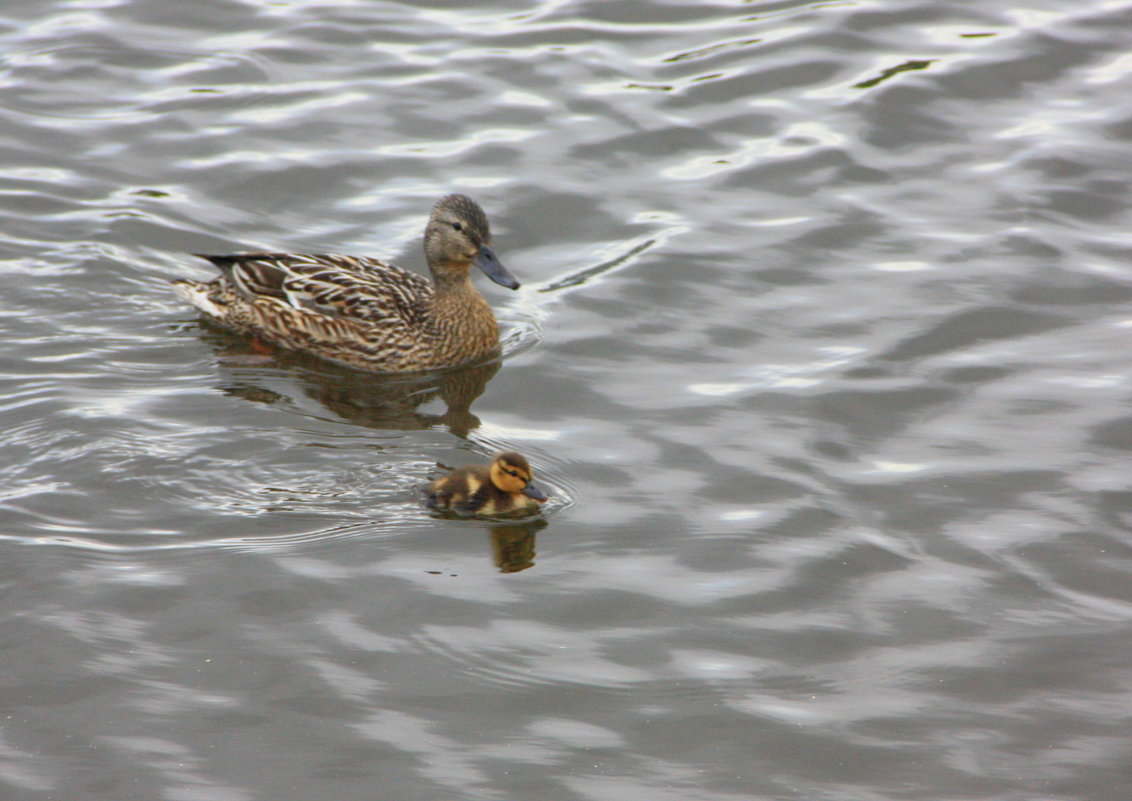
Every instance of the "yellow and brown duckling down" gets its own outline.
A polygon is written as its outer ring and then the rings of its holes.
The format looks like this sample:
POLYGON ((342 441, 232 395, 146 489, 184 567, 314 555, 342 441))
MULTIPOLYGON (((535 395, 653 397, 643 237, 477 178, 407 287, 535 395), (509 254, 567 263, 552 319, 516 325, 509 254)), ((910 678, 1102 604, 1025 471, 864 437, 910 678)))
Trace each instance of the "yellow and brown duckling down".
POLYGON ((490 465, 474 465, 461 468, 433 482, 427 490, 426 505, 431 508, 455 512, 466 516, 475 515, 487 516, 534 513, 547 498, 545 492, 532 482, 532 471, 526 458, 516 452, 505 452, 496 456, 490 465))
POLYGON ((208 316, 231 328, 295 350, 302 351, 357 368, 392 373, 420 371, 460 365, 490 356, 499 346, 499 328, 490 307, 471 282, 470 270, 473 264, 499 285, 516 290, 520 284, 493 253, 488 219, 478 203, 462 194, 451 194, 436 202, 425 230, 424 247, 432 281, 377 259, 339 255, 304 255, 284 253, 254 253, 202 256, 220 269, 222 276, 208 282, 174 281, 177 293, 208 316))

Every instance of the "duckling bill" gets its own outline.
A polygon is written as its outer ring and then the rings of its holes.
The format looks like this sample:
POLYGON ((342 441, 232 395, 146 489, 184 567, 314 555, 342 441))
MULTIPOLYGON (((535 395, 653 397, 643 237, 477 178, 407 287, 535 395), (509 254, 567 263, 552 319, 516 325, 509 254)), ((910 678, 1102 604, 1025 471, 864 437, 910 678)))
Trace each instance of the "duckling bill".
POLYGON ((349 366, 378 372, 401 373, 450 367, 485 359, 499 349, 499 327, 490 307, 471 281, 470 270, 474 264, 493 281, 512 290, 521 285, 493 251, 487 215, 472 198, 454 193, 436 202, 425 230, 424 247, 432 281, 377 259, 342 255, 318 255, 262 252, 227 255, 200 255, 219 269, 222 275, 209 282, 175 281, 174 288, 184 299, 221 324, 287 348, 306 352, 349 366))
POLYGON ((461 468, 433 482, 427 490, 426 505, 430 508, 454 512, 464 516, 491 516, 534 513, 547 498, 545 492, 532 482, 532 471, 526 458, 514 451, 497 455, 490 465, 474 465, 461 468))

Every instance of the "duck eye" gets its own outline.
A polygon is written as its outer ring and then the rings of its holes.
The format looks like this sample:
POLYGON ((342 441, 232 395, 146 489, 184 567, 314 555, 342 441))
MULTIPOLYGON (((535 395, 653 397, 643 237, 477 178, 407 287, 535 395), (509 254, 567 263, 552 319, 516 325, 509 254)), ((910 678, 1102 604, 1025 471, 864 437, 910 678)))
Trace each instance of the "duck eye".
POLYGON ((463 230, 463 225, 459 222, 453 222, 452 227, 458 232, 463 230))

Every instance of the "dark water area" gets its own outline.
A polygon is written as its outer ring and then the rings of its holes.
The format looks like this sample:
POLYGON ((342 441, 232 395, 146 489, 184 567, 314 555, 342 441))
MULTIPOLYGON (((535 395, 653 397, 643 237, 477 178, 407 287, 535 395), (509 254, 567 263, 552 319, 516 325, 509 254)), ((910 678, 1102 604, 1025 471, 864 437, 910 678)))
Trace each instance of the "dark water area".
POLYGON ((1132 240, 1128 202, 1132 173, 1132 6, 1115 2, 550 2, 531 4, 174 0, 6 1, 0 11, 0 385, 0 799, 354 800, 547 799, 558 801, 801 799, 805 801, 1127 799, 1132 791, 1132 485, 1132 240), (491 216, 497 252, 524 284, 516 293, 476 280, 502 322, 505 358, 493 366, 411 378, 381 378, 260 346, 203 322, 170 291, 170 279, 211 275, 190 253, 256 249, 374 255, 423 272, 420 238, 431 203, 453 190, 474 196, 491 216), (422 506, 418 488, 441 471, 505 449, 522 451, 554 497, 540 519, 508 522, 441 519, 422 506))

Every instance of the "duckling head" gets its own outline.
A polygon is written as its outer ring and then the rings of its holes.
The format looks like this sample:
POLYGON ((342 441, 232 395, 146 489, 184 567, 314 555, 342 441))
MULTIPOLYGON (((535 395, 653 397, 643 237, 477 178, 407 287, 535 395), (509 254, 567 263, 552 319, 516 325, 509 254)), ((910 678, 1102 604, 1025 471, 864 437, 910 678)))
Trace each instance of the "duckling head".
POLYGON ((532 471, 526 458, 516 452, 507 452, 498 455, 493 461, 490 468, 490 477, 493 484, 502 491, 509 493, 521 493, 538 502, 543 502, 547 500, 547 496, 544 491, 532 482, 532 471))
POLYGON ((492 281, 511 289, 516 289, 521 285, 513 274, 502 264, 490 246, 491 238, 488 220, 482 208, 473 199, 461 194, 451 194, 442 198, 435 204, 425 231, 425 253, 430 268, 437 280, 450 272, 465 273, 471 264, 478 266, 492 281))

